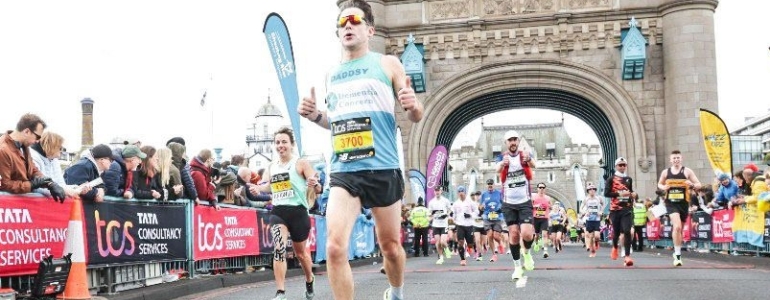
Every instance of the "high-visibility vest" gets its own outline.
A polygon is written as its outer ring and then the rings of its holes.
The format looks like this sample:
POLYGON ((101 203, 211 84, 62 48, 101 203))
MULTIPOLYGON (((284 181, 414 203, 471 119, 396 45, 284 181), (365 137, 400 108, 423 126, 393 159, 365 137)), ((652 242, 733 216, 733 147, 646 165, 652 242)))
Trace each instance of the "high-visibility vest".
POLYGON ((429 216, 429 212, 427 208, 423 206, 418 206, 411 210, 410 219, 411 223, 414 228, 424 228, 428 226, 430 221, 428 217, 429 216))
POLYGON ((646 206, 642 203, 635 203, 633 208, 634 218, 634 226, 645 226, 647 222, 647 210, 646 206))

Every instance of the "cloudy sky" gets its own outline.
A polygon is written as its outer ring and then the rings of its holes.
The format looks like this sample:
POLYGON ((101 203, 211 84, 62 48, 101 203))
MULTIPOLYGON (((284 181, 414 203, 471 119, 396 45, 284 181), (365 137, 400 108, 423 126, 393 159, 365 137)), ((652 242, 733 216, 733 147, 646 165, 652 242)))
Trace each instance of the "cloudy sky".
MULTIPOLYGON (((238 153, 245 146, 244 137, 258 107, 265 102, 268 92, 283 106, 280 90, 262 31, 264 19, 271 10, 280 13, 288 23, 294 47, 300 96, 307 95, 312 85, 322 90, 324 73, 338 61, 340 50, 334 33, 336 12, 335 0, 229 1, 0 1, 0 128, 12 129, 20 115, 26 112, 36 112, 48 122, 50 130, 63 134, 67 139, 65 146, 77 150, 80 146, 80 100, 88 96, 95 101, 95 142, 108 142, 116 136, 133 136, 150 145, 161 145, 170 137, 179 135, 188 139, 188 147, 193 153, 204 147, 219 146, 238 153), (202 108, 199 104, 203 91, 207 91, 207 105, 202 108)), ((744 117, 767 112, 770 75, 770 36, 760 33, 765 26, 763 13, 770 11, 770 1, 751 1, 755 7, 748 9, 743 1, 722 1, 716 13, 716 23, 720 112, 730 128, 739 127, 744 117)), ((307 151, 329 147, 327 134, 306 121, 303 140, 307 151)), ((567 115, 567 124, 578 142, 595 142, 595 136, 583 134, 585 124, 567 115)), ((547 122, 559 121, 560 113, 553 112, 544 115, 547 122)), ((497 118, 489 117, 486 124, 500 124, 497 118)), ((532 114, 519 110, 519 116, 532 114)))

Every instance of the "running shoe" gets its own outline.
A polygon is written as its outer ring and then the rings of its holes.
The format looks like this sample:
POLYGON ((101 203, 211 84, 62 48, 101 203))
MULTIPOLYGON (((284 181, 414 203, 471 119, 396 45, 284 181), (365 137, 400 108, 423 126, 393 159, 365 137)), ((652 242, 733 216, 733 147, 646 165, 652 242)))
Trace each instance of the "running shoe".
POLYGON ((285 295, 285 293, 281 292, 277 292, 274 298, 271 299, 274 300, 285 300, 287 299, 285 295))
POLYGON ((590 258, 592 258, 596 257, 596 252, 594 251, 592 251, 589 255, 590 258))
POLYGON ((384 268, 385 267, 381 267, 380 269, 380 273, 385 274, 386 274, 386 272, 384 268))
POLYGON ((444 263, 444 259, 443 257, 439 257, 439 258, 436 262, 435 264, 440 265, 442 265, 444 263))
POLYGON ((549 256, 548 252, 546 250, 543 255, 543 258, 548 258, 549 256))
POLYGON ((678 259, 676 255, 673 255, 674 261, 673 260, 673 264, 675 267, 679 267, 682 266, 682 262, 681 257, 679 258, 678 259))
POLYGON ((617 247, 613 247, 611 251, 610 258, 613 260, 617 260, 618 258, 618 249, 617 247))
POLYGON ((523 265, 525 270, 530 271, 534 269, 534 261, 531 254, 526 252, 523 254, 523 258, 524 262, 523 265))
POLYGON ((496 254, 493 254, 493 255, 490 260, 490 262, 496 262, 498 258, 496 254))
POLYGON ((513 281, 515 281, 520 279, 523 277, 524 271, 522 267, 515 267, 515 269, 511 277, 513 281))
POLYGON ((475 260, 478 261, 482 261, 483 260, 483 256, 477 256, 475 260))
POLYGON ((510 249, 506 251, 506 254, 511 254, 511 250, 510 249))
POLYGON ((447 259, 451 259, 452 255, 452 252, 447 248, 445 248, 444 251, 444 255, 446 258, 447 259))
POLYGON ((633 266, 634 263, 631 257, 630 256, 626 256, 624 260, 624 265, 628 267, 633 266))
POLYGON ((306 282, 306 286, 305 299, 308 300, 312 300, 314 297, 314 286, 315 276, 313 276, 311 282, 306 282))
POLYGON ((460 266, 466 266, 467 264, 466 260, 461 260, 460 262, 460 266))
POLYGON ((396 296, 391 294, 391 288, 389 287, 390 288, 386 289, 383 295, 383 300, 400 300, 403 298, 399 298, 396 296))
POLYGON ((535 252, 539 252, 541 248, 540 241, 536 241, 533 246, 533 251, 535 252))

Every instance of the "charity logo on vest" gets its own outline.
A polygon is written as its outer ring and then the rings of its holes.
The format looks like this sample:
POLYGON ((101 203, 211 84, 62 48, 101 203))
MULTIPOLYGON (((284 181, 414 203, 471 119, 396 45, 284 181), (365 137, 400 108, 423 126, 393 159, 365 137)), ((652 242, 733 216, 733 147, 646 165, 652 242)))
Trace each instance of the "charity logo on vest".
POLYGON ((334 111, 338 108, 344 108, 354 106, 359 106, 370 105, 374 103, 374 97, 378 96, 377 91, 372 89, 367 89, 367 90, 351 92, 349 93, 331 92, 327 98, 328 104, 329 102, 328 108, 330 111, 334 111))
POLYGON ((352 77, 364 75, 368 72, 368 68, 365 68, 361 69, 346 70, 339 72, 331 77, 331 82, 333 83, 336 81, 352 77))

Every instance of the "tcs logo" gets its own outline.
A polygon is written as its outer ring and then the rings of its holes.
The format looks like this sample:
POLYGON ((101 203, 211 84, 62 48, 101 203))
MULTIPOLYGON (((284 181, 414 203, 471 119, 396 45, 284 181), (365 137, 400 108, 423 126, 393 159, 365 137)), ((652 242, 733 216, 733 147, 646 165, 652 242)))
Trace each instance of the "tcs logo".
POLYGON ((197 246, 199 250, 204 251, 222 250, 224 245, 223 238, 221 233, 222 229, 222 224, 207 223, 203 221, 201 216, 198 216, 197 228, 197 232, 198 242, 197 246))

